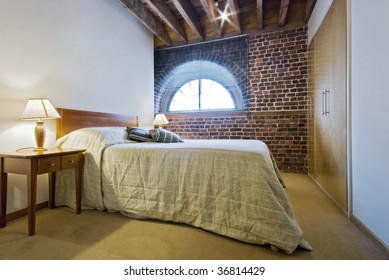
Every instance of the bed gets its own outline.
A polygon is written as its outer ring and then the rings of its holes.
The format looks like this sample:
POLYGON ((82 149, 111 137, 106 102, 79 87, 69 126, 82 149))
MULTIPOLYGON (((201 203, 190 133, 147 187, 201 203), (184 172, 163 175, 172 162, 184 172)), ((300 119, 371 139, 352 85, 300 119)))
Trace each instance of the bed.
MULTIPOLYGON (((82 205, 83 209, 94 209, 116 211, 133 218, 154 219, 187 224, 245 242, 262 245, 269 244, 274 251, 280 249, 289 254, 293 253, 298 246, 310 250, 310 246, 302 237, 303 233, 297 221, 284 189, 282 178, 266 145, 259 140, 185 140, 181 143, 136 142, 128 138, 127 126, 134 127, 139 125, 137 117, 62 109, 58 109, 62 118, 57 121, 57 147, 86 148, 83 182, 82 205)), ((57 173, 56 204, 75 208, 75 196, 71 171, 70 169, 57 173)))

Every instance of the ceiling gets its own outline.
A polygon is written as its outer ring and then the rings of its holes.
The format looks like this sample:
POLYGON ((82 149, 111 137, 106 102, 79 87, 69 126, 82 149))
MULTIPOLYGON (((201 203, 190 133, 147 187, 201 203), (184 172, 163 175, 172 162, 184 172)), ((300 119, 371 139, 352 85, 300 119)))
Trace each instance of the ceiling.
POLYGON ((154 34, 154 38, 155 48, 164 48, 173 46, 184 45, 205 41, 229 37, 244 34, 262 33, 271 31, 302 27, 306 25, 310 17, 317 0, 119 0, 125 7, 130 12, 144 25, 154 34), (222 11, 227 11, 227 18, 222 18, 222 11))

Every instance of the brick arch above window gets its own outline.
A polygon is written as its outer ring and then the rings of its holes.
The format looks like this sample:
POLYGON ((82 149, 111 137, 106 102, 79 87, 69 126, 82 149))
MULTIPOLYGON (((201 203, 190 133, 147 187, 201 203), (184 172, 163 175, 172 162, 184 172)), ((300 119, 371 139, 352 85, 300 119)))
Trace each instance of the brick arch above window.
POLYGON ((179 89, 185 84, 196 79, 207 79, 212 80, 220 84, 227 89, 235 103, 237 111, 243 109, 243 99, 242 92, 236 79, 230 71, 224 67, 216 63, 203 60, 197 60, 195 61, 187 62, 180 65, 173 69, 165 78, 164 82, 161 87, 163 89, 161 103, 159 110, 161 112, 167 112, 171 100, 179 89))
MULTIPOLYGON (((231 74, 241 93, 241 103, 243 110, 249 110, 250 99, 249 94, 248 71, 249 67, 248 62, 248 47, 249 39, 248 35, 245 35, 232 38, 201 43, 185 47, 176 47, 154 51, 154 78, 155 82, 154 107, 155 112, 160 112, 162 108, 162 103, 166 93, 169 91, 170 82, 176 78, 180 78, 175 70, 187 63, 205 63, 214 63, 224 68, 227 73, 231 74)), ((223 82, 220 82, 213 77, 209 77, 212 79, 224 86, 223 82)), ((206 74, 204 70, 202 74, 206 74)))

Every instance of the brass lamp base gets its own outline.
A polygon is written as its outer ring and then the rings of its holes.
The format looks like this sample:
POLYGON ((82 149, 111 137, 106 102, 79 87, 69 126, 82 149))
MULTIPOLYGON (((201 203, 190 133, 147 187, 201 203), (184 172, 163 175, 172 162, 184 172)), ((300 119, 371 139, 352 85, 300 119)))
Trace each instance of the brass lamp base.
POLYGON ((36 152, 41 152, 46 151, 49 149, 42 147, 36 147, 38 148, 34 148, 33 151, 36 152))
POLYGON ((45 140, 46 132, 45 128, 44 123, 43 121, 37 121, 37 124, 35 128, 35 138, 37 146, 33 151, 38 152, 47 151, 47 149, 43 147, 45 140))

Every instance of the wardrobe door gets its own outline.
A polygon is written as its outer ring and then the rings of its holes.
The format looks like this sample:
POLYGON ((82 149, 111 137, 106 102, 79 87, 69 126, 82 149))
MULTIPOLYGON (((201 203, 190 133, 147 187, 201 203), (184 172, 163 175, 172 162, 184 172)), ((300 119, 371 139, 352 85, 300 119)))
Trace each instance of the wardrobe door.
POLYGON ((332 132, 329 131, 330 126, 328 117, 326 114, 326 100, 327 93, 330 83, 330 58, 331 54, 329 33, 326 32, 328 23, 324 22, 316 36, 315 69, 317 77, 316 81, 315 102, 315 127, 316 131, 315 136, 315 178, 320 185, 325 189, 328 184, 330 171, 329 171, 331 148, 331 138, 332 132))
POLYGON ((315 178, 315 142, 316 134, 315 136, 316 131, 315 118, 315 104, 316 100, 315 96, 316 88, 315 58, 315 38, 313 38, 310 43, 308 50, 308 117, 307 115, 308 122, 307 126, 308 132, 308 173, 311 177, 315 178))
POLYGON ((326 118, 329 120, 328 133, 330 133, 329 139, 331 142, 331 148, 329 151, 329 177, 325 188, 334 199, 343 209, 347 209, 347 140, 346 136, 347 128, 347 121, 346 117, 347 107, 346 99, 347 95, 346 84, 347 86, 346 57, 346 9, 347 5, 346 0, 334 0, 330 28, 332 36, 330 48, 331 50, 329 74, 330 74, 330 81, 326 98, 327 106, 326 118))
POLYGON ((311 145, 309 149, 309 173, 317 182, 343 209, 347 209, 346 144, 346 51, 346 0, 334 0, 334 1, 326 17, 311 43, 309 51, 309 64, 308 62, 309 75, 314 74, 314 78, 309 77, 309 83, 313 83, 308 88, 309 95, 314 103, 314 112, 310 114, 313 124, 309 123, 309 137, 314 137, 308 141, 311 145), (315 90, 314 94, 309 92, 314 88, 315 90), (314 66, 311 65, 314 60, 314 66))

